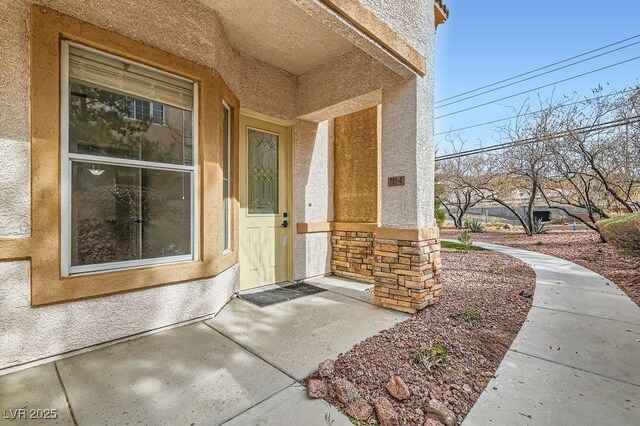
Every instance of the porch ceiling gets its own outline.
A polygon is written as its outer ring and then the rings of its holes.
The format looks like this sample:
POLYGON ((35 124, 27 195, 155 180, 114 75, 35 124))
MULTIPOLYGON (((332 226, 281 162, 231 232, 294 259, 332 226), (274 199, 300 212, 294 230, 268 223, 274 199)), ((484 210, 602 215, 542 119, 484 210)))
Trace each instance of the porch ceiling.
POLYGON ((324 63, 332 60, 354 49, 354 45, 317 21, 286 0, 243 0, 239 1, 217 0, 199 0, 204 4, 217 12, 221 20, 230 43, 236 50, 273 65, 295 75, 301 75, 324 63))

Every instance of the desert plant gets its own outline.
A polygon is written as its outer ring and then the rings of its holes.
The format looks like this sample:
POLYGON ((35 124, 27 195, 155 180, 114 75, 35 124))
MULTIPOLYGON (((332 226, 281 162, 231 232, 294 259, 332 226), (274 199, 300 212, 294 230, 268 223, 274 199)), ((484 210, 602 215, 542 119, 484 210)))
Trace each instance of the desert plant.
POLYGON ((465 218, 464 216, 463 228, 465 229, 469 229, 473 220, 471 217, 467 216, 465 218))
POLYGON ((476 220, 472 220, 469 225, 469 231, 475 233, 481 233, 485 231, 485 227, 484 226, 480 221, 476 220))
POLYGON ((633 256, 640 257, 640 213, 632 213, 613 217, 608 219, 601 220, 596 223, 605 241, 612 245, 622 252, 633 256))
POLYGON ((532 234, 544 234, 548 233, 548 229, 546 229, 546 225, 547 224, 543 223, 542 218, 539 218, 534 220, 533 225, 531 230, 532 234))
POLYGON ((458 238, 459 241, 465 246, 465 250, 468 250, 472 247, 473 243, 473 239, 470 234, 468 230, 466 230, 462 232, 458 238))
POLYGON ((432 372, 432 368, 441 366, 447 363, 450 358, 447 347, 441 343, 437 342, 434 343, 430 338, 428 343, 419 343, 415 344, 411 353, 410 358, 411 361, 426 368, 430 372, 432 372))
POLYGON ((468 322, 478 321, 482 319, 481 314, 474 308, 467 307, 454 311, 450 316, 455 319, 459 319, 468 322))
POLYGON ((505 272, 504 268, 502 266, 493 264, 495 265, 491 265, 488 269, 488 272, 495 275, 503 275, 505 272))

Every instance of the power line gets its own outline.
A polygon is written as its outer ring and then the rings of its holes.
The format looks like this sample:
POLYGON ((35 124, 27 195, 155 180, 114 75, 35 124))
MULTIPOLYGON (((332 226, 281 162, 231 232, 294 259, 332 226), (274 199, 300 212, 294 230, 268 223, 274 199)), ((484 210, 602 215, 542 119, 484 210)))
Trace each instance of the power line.
POLYGON ((574 56, 548 65, 499 81, 465 92, 443 99, 436 101, 436 104, 460 97, 481 90, 510 81, 514 79, 528 75, 572 60, 597 52, 640 37, 640 34, 621 40, 599 48, 574 56))
POLYGON ((609 121, 595 126, 587 126, 557 133, 550 135, 542 140, 537 137, 532 137, 514 141, 499 144, 487 147, 482 147, 450 154, 446 154, 435 158, 436 162, 473 155, 481 153, 490 152, 505 149, 510 147, 529 144, 534 142, 555 140, 574 133, 578 133, 582 134, 597 131, 633 124, 640 122, 640 115, 633 117, 609 121))
POLYGON ((498 102, 535 91, 538 90, 556 85, 565 82, 588 75, 614 67, 640 59, 640 55, 633 58, 603 67, 583 73, 557 81, 557 82, 546 84, 532 89, 507 96, 470 107, 450 113, 435 117, 435 119, 443 118, 489 105, 498 102))
MULTIPOLYGON (((523 117, 536 114, 545 110, 543 109, 534 111, 519 115, 512 116, 477 124, 464 127, 441 132, 435 134, 435 136, 439 136, 450 133, 466 130, 500 122, 514 119, 519 117, 523 117)), ((634 91, 636 89, 629 89, 620 91, 596 97, 589 98, 582 100, 566 104, 560 105, 564 107, 601 99, 606 98, 617 95, 620 95, 634 91)))
POLYGON ((604 56, 608 54, 628 48, 638 44, 640 44, 640 40, 635 42, 603 53, 575 62, 537 74, 532 76, 509 83, 501 86, 478 93, 441 105, 436 106, 435 109, 442 108, 471 99, 515 85, 561 70, 565 69, 578 64, 582 63, 604 56))

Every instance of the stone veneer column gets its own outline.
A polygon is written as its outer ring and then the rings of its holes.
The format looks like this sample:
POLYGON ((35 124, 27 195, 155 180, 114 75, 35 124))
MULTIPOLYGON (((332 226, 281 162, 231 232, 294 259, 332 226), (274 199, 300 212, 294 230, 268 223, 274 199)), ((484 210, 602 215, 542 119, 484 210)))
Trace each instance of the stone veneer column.
POLYGON ((386 307, 413 313, 439 300, 442 294, 439 234, 434 217, 434 148, 433 143, 434 121, 433 74, 433 34, 426 24, 420 37, 427 62, 427 75, 423 77, 417 76, 391 89, 383 89, 382 116, 381 169, 381 224, 376 233, 374 241, 374 293, 376 301, 386 307), (404 177, 404 186, 389 186, 389 177, 404 177))
POLYGON ((374 242, 374 257, 373 270, 375 287, 374 292, 375 300, 385 307, 412 313, 439 301, 442 295, 442 285, 440 281, 441 262, 440 257, 440 246, 437 227, 424 229, 420 231, 398 230, 388 228, 379 230, 374 242), (397 238, 389 238, 395 234, 397 238))

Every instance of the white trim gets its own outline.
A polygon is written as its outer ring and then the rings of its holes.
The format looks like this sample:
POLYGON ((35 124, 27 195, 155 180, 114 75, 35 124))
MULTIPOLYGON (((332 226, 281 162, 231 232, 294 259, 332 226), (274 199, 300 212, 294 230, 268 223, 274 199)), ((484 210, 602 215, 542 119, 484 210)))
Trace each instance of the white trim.
POLYGON ((193 261, 193 256, 189 255, 181 255, 177 256, 172 256, 126 261, 114 262, 98 264, 75 266, 70 266, 69 270, 71 275, 82 274, 97 273, 112 270, 134 269, 153 265, 166 264, 181 262, 188 262, 193 261))
POLYGON ((97 156, 86 154, 68 153, 68 159, 77 162, 111 165, 149 169, 162 170, 167 170, 189 172, 194 172, 196 168, 195 166, 185 166, 177 164, 165 163, 161 163, 141 160, 125 159, 114 157, 109 157, 97 156))
POLYGON ((73 153, 69 152, 69 45, 85 49, 85 46, 63 40, 61 44, 60 85, 61 91, 60 95, 61 129, 60 151, 61 177, 60 187, 61 213, 61 275, 65 277, 75 274, 83 274, 144 267, 146 266, 184 262, 198 261, 200 257, 199 252, 199 223, 200 219, 199 198, 199 174, 198 151, 199 147, 198 132, 199 119, 198 96, 198 84, 177 76, 153 68, 93 49, 86 48, 88 50, 150 69, 150 70, 193 83, 192 133, 193 137, 193 166, 188 166, 175 164, 116 158, 73 153), (191 218, 192 224, 190 228, 191 254, 185 255, 98 264, 93 265, 71 266, 71 200, 72 188, 71 167, 72 161, 160 170, 189 172, 191 179, 191 218))
POLYGON ((226 218, 224 225, 223 234, 224 239, 223 246, 223 254, 229 253, 232 249, 232 210, 231 206, 232 172, 231 154, 232 148, 232 108, 222 99, 223 108, 227 110, 227 118, 226 122, 227 128, 227 136, 223 143, 225 144, 227 153, 226 158, 223 159, 224 163, 223 170, 223 183, 226 187, 227 195, 227 199, 223 199, 223 207, 226 218), (224 178, 224 174, 225 166, 227 170, 226 184, 224 178))
POLYGON ((192 202, 191 211, 192 222, 191 231, 192 255, 192 260, 196 261, 200 260, 200 254, 199 250, 200 246, 200 204, 199 189, 200 185, 199 178, 199 125, 200 121, 199 112, 199 84, 194 82, 193 91, 192 129, 193 145, 193 165, 194 169, 192 174, 191 189, 191 198, 192 202))
POLYGON ((71 231, 71 189, 72 181, 70 176, 71 164, 68 157, 69 149, 69 43, 62 41, 61 46, 60 99, 61 103, 60 108, 61 113, 60 144, 60 159, 61 169, 60 184, 61 192, 60 196, 61 206, 61 221, 60 225, 61 235, 61 276, 69 276, 70 272, 69 270, 71 263, 71 243, 70 239, 71 231))

